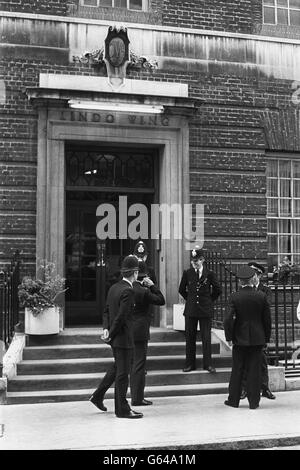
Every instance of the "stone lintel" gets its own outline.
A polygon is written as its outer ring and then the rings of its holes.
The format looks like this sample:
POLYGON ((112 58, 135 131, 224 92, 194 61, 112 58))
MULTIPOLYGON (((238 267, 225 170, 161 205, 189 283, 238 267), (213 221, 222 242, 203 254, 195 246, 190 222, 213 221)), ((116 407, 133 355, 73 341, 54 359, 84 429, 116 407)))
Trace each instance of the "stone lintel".
POLYGON ((26 93, 30 101, 38 107, 68 107, 68 100, 89 101, 102 103, 108 103, 109 110, 109 103, 115 104, 120 103, 126 104, 157 105, 164 106, 169 114, 193 115, 198 107, 202 104, 202 100, 180 97, 162 96, 139 94, 134 95, 128 94, 118 94, 110 92, 98 92, 81 90, 55 89, 41 88, 38 87, 34 88, 27 88, 26 93))
POLYGON ((113 91, 107 77, 101 77, 77 75, 54 74, 48 73, 41 73, 39 84, 41 88, 57 89, 62 90, 66 89, 71 90, 95 92, 104 92, 114 94, 118 96, 123 94, 138 95, 146 95, 165 96, 187 98, 188 96, 188 84, 167 82, 162 82, 151 80, 142 80, 126 79, 124 85, 117 91, 113 91))

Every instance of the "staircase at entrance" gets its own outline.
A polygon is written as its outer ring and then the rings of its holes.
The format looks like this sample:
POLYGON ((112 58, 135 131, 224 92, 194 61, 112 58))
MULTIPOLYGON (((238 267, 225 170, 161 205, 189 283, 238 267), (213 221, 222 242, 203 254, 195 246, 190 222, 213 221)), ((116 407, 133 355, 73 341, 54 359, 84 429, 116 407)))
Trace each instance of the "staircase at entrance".
MULTIPOLYGON (((65 330, 58 335, 39 338, 29 336, 23 355, 23 359, 17 366, 17 376, 8 382, 8 404, 52 402, 87 400, 100 381, 112 360, 111 348, 100 341, 100 328, 73 328, 65 330)), ((231 357, 221 357, 220 352, 220 346, 217 342, 212 344, 213 362, 217 370, 217 374, 212 374, 202 369, 202 346, 200 341, 197 345, 197 370, 190 373, 182 373, 185 361, 185 340, 184 333, 175 331, 170 329, 152 328, 148 351, 146 384, 145 397, 154 397, 227 393, 231 367, 231 357)), ((113 388, 107 392, 106 398, 113 398, 113 388)))

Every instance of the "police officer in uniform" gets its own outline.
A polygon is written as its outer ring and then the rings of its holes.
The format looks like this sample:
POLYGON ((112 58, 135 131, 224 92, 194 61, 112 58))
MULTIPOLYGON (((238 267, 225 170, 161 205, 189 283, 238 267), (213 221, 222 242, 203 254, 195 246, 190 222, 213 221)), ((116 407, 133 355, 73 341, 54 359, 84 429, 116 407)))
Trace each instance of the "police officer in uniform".
POLYGON ((133 253, 139 260, 144 262, 146 265, 147 273, 149 277, 153 282, 155 284, 157 284, 157 280, 156 275, 154 269, 150 266, 148 266, 146 262, 148 257, 148 250, 146 244, 142 241, 141 240, 135 245, 133 253))
POLYGON ((211 362, 211 325, 213 313, 213 301, 217 299, 221 293, 221 288, 216 278, 215 273, 207 269, 203 250, 197 246, 191 252, 191 263, 192 267, 184 271, 182 277, 179 288, 179 292, 186 302, 184 311, 185 321, 186 345, 186 363, 183 372, 189 372, 196 369, 196 340, 198 321, 200 324, 200 329, 203 351, 203 368, 214 374, 216 371, 211 362))
POLYGON ((133 282, 137 280, 139 268, 139 264, 137 258, 132 255, 128 255, 123 261, 121 269, 122 279, 110 287, 107 295, 106 306, 103 317, 103 340, 111 345, 114 358, 114 362, 89 400, 99 409, 103 411, 107 410, 103 403, 104 397, 107 390, 115 383, 114 395, 115 413, 117 417, 133 419, 142 418, 143 414, 135 411, 131 409, 126 398, 128 387, 134 347, 133 324, 134 293, 133 286, 133 282))
POLYGON ((236 273, 239 279, 240 287, 239 291, 232 294, 230 300, 230 307, 226 313, 224 324, 225 336, 230 345, 233 343, 232 356, 232 369, 229 386, 229 394, 228 398, 224 403, 225 405, 237 408, 239 405, 243 375, 246 368, 247 371, 247 379, 246 390, 250 409, 254 409, 259 408, 261 384, 261 370, 262 350, 265 344, 269 342, 271 333, 271 318, 270 307, 265 293, 256 290, 254 284, 255 270, 248 266, 244 266, 236 273))
MULTIPOLYGON (((261 393, 263 397, 274 400, 276 398, 274 394, 270 391, 269 384, 268 367, 267 354, 267 350, 264 346, 262 354, 262 376, 261 393)), ((263 274, 265 273, 265 269, 262 265, 255 262, 249 262, 248 266, 255 270, 256 274, 254 278, 254 283, 257 290, 262 292, 266 294, 269 303, 271 304, 271 290, 268 286, 263 283, 261 279, 263 274)), ((245 371, 242 386, 241 399, 246 398, 246 381, 247 371, 245 371)))
POLYGON ((152 401, 145 399, 144 395, 145 383, 145 371, 148 343, 150 336, 150 328, 151 318, 150 305, 157 305, 161 306, 165 304, 164 296, 158 288, 148 276, 146 264, 141 260, 139 263, 139 272, 138 279, 133 285, 135 304, 133 312, 133 325, 134 347, 133 363, 130 377, 131 399, 132 406, 143 406, 152 405, 152 401))

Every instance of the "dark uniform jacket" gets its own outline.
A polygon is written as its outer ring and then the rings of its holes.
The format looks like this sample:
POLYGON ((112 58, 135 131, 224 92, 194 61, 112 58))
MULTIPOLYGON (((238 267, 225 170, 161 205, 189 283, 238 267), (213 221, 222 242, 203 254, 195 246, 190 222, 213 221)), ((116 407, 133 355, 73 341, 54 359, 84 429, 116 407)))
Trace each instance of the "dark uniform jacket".
POLYGON ((227 341, 232 341, 235 345, 244 346, 262 346, 269 342, 271 333, 271 317, 270 308, 266 294, 251 287, 247 286, 232 294, 230 300, 229 307, 224 320, 224 328, 227 341), (234 324, 232 324, 232 318, 234 318, 234 324))
POLYGON ((105 310, 103 316, 103 328, 109 330, 109 335, 111 339, 110 343, 112 347, 116 347, 129 349, 134 347, 133 332, 133 317, 134 297, 134 293, 133 289, 127 281, 121 280, 110 287, 107 297, 105 310))
POLYGON ((205 317, 213 317, 213 301, 217 299, 221 293, 221 287, 217 280, 214 272, 207 269, 207 268, 204 264, 202 275, 200 280, 194 268, 189 269, 184 271, 179 288, 179 293, 186 301, 184 312, 185 316, 200 318, 205 317))
POLYGON ((272 293, 271 289, 266 285, 261 282, 260 282, 257 288, 257 291, 260 291, 266 294, 269 304, 271 300, 272 293))
POLYGON ((164 305, 165 301, 164 297, 160 290, 154 285, 149 288, 145 287, 139 282, 134 282, 133 286, 135 302, 135 306, 133 312, 133 329, 134 341, 148 341, 150 336, 149 332, 152 314, 149 311, 149 305, 164 305))

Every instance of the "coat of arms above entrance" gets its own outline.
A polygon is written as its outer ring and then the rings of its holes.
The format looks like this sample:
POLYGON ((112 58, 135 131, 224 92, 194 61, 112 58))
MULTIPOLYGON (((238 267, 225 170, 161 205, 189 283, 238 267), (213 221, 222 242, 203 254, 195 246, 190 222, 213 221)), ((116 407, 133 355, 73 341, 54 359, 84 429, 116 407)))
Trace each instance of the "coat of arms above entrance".
POLYGON ((108 33, 104 42, 104 47, 90 51, 86 51, 82 56, 73 56, 73 61, 94 66, 100 70, 102 69, 106 69, 109 83, 114 91, 118 91, 125 83, 126 73, 131 70, 147 70, 151 72, 157 68, 158 64, 156 60, 146 58, 145 56, 140 56, 130 50, 129 46, 130 42, 128 36, 127 28, 122 26, 120 27, 114 27, 110 26, 108 29, 108 33))

